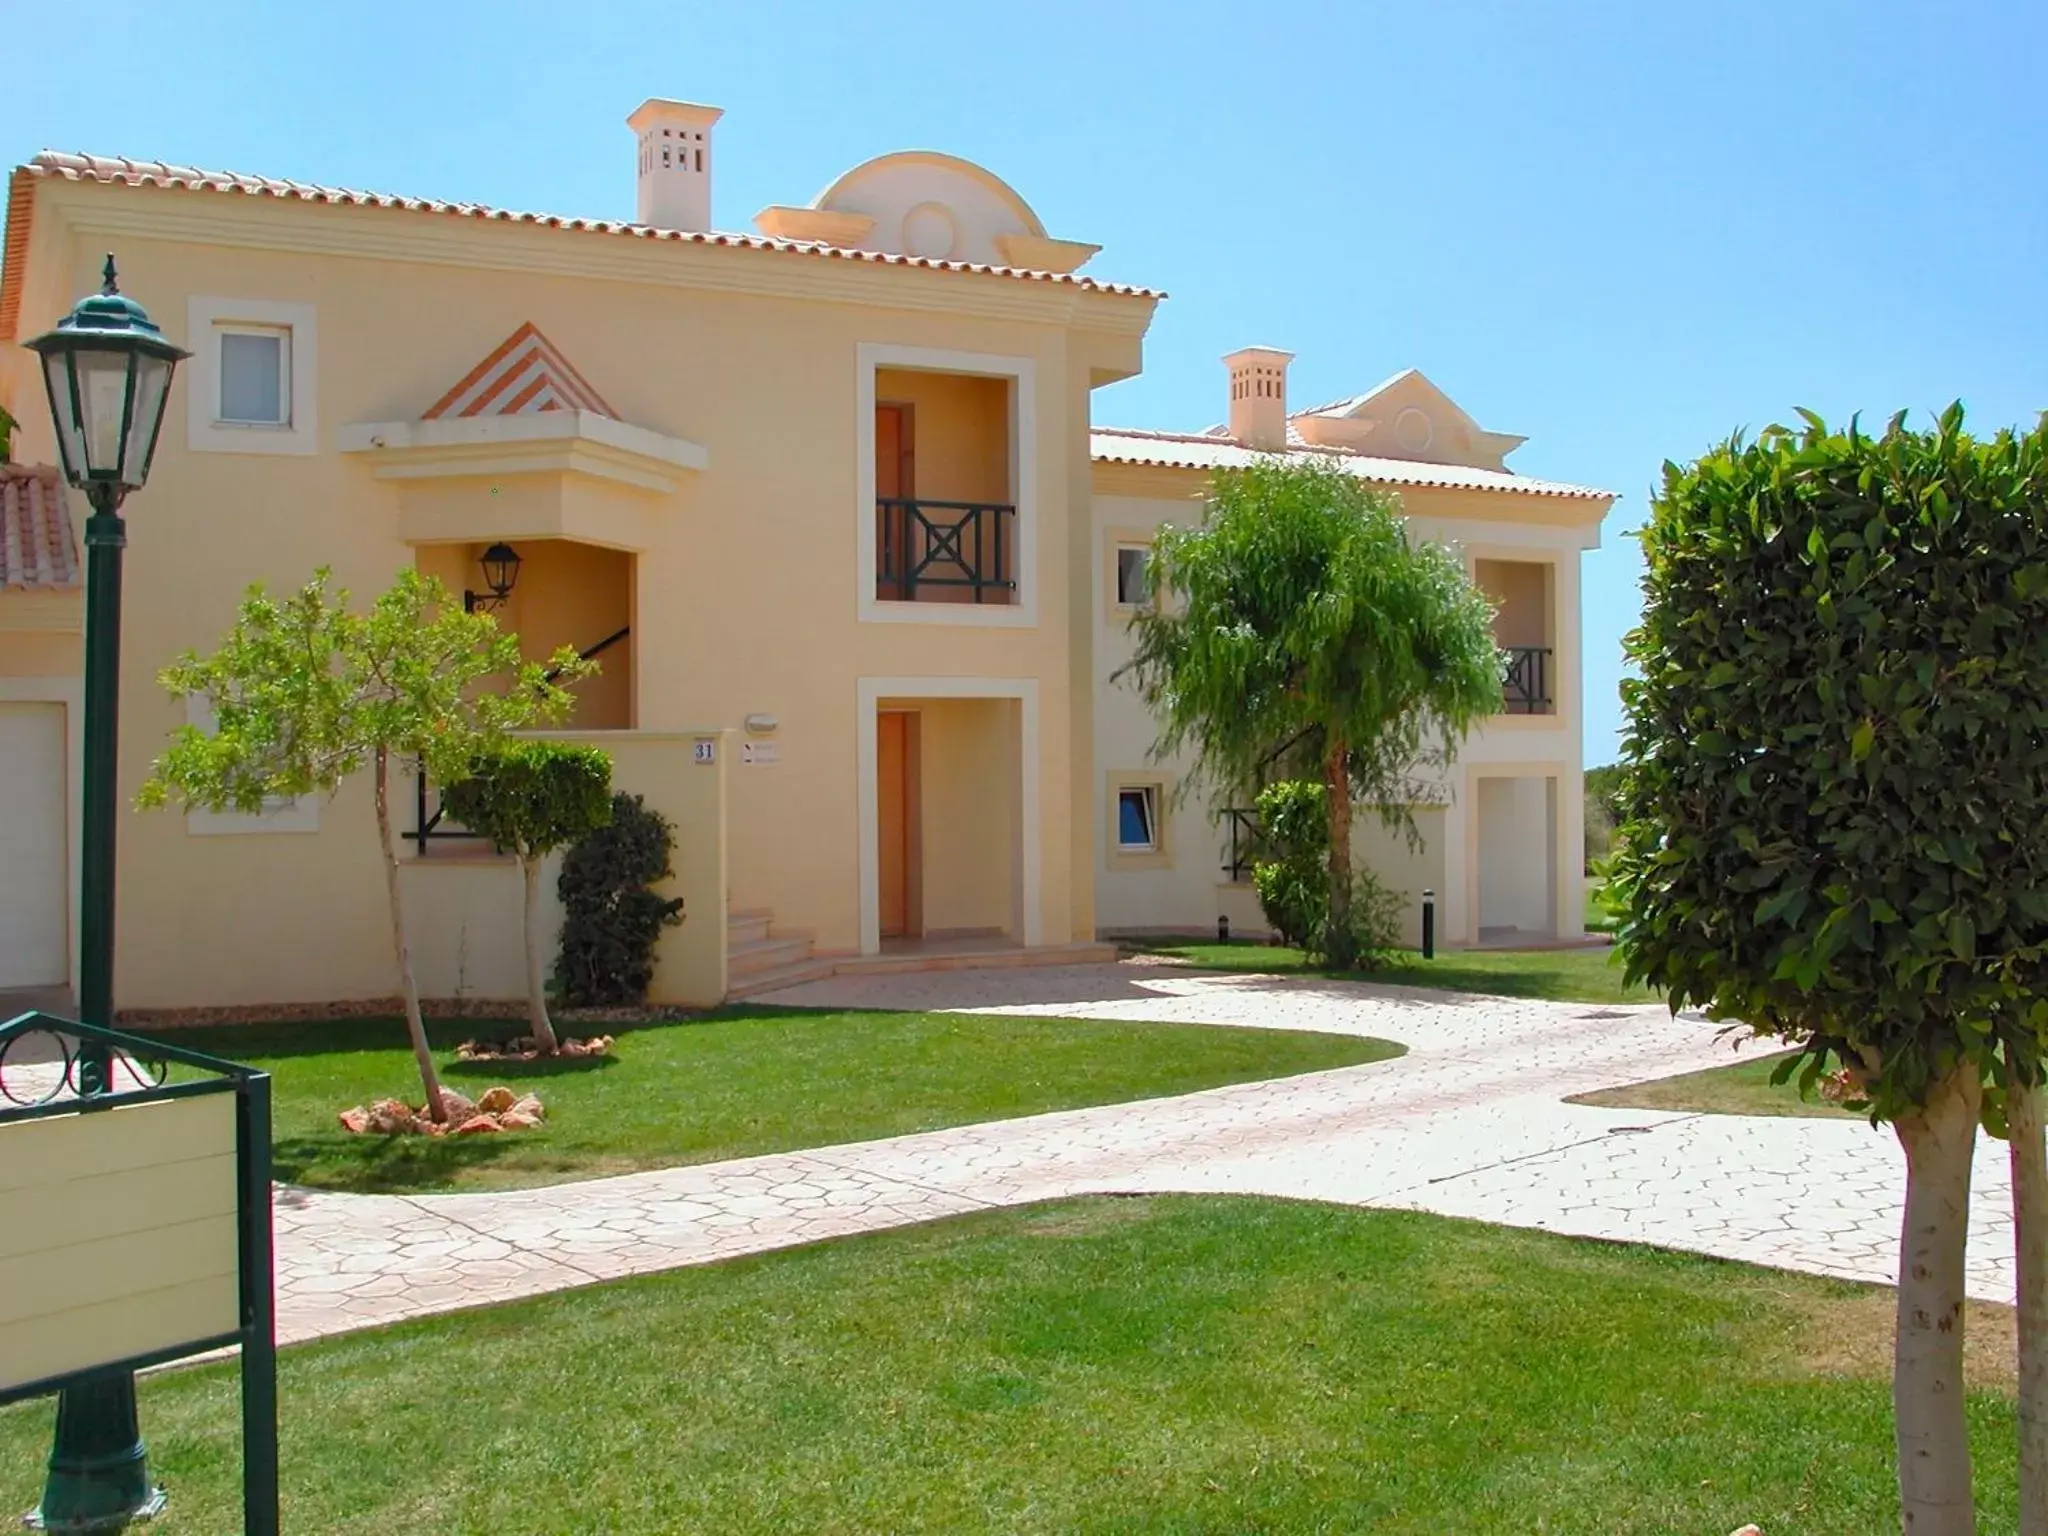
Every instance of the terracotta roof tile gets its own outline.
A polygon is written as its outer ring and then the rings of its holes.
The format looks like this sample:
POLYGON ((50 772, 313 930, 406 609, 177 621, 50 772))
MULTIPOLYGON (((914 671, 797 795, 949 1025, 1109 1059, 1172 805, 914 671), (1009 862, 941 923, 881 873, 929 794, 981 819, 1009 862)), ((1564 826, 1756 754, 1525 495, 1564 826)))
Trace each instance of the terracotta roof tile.
POLYGON ((78 554, 63 484, 56 468, 0 463, 0 589, 67 589, 80 585, 78 554))
MULTIPOLYGON (((1580 485, 1539 479, 1511 472, 1379 457, 1343 448, 1306 444, 1290 429, 1287 453, 1326 457, 1361 478, 1388 484, 1515 493, 1585 500, 1613 500, 1613 493, 1580 485)), ((1139 429, 1100 428, 1091 433, 1091 453, 1096 462, 1204 470, 1245 467, 1262 455, 1213 429, 1205 433, 1172 433, 1139 429)))
POLYGON ((514 211, 467 203, 453 203, 121 158, 45 151, 15 172, 15 178, 49 178, 114 185, 160 187, 372 207, 647 239, 665 240, 1043 282, 1113 295, 1152 299, 1165 298, 1161 291, 1076 275, 843 248, 821 243, 730 233, 669 230, 623 222, 514 211))

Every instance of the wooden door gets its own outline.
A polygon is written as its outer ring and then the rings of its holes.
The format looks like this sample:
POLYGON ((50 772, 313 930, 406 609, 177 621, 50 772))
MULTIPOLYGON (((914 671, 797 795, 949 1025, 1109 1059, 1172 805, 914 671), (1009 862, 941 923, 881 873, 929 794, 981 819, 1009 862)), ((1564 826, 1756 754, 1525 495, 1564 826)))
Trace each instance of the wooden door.
POLYGON ((911 936, 917 931, 913 848, 916 819, 913 794, 916 777, 914 763, 914 717, 904 711, 881 712, 877 719, 878 855, 880 931, 883 938, 911 936))
POLYGON ((913 554, 910 546, 912 521, 905 510, 887 503, 914 498, 914 411, 909 403, 877 402, 875 420, 875 462, 878 599, 903 600, 911 591, 904 577, 913 554))

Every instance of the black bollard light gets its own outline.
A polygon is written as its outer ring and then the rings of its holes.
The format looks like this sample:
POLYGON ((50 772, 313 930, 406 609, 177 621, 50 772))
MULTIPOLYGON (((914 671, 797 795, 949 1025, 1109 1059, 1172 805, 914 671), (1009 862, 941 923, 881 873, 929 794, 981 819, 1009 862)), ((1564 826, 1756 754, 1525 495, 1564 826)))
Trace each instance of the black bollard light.
POLYGON ((1435 898, 1433 890, 1425 889, 1422 894, 1421 934, 1422 938, 1422 955, 1425 960, 1433 960, 1435 952, 1435 898))

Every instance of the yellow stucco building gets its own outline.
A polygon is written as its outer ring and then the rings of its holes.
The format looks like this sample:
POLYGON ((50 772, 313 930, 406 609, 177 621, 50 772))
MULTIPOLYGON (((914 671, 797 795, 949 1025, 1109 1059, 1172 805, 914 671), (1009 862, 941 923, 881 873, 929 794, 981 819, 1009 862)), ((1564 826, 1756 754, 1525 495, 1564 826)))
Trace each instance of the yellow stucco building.
MULTIPOLYGON (((15 344, 53 325, 116 250, 124 285, 193 356, 180 370, 149 488, 130 502, 121 740, 123 803, 184 711, 153 680, 171 655, 217 642, 249 582, 293 588, 321 564, 361 595, 413 564, 496 610, 535 656, 567 643, 599 660, 565 734, 609 748, 617 782, 672 816, 687 920, 663 941, 655 996, 697 1004, 843 965, 1047 961, 1100 954, 1104 931, 1213 923, 1221 872, 1206 814, 1160 801, 1148 849, 1116 836, 1124 792, 1165 787, 1135 704, 1106 681, 1118 655, 1118 550, 1192 499, 1218 453, 1352 444, 1371 409, 1434 410, 1445 434, 1408 453, 1400 487, 1433 533, 1463 536, 1555 680, 1577 678, 1576 552, 1595 538, 1604 497, 1506 474, 1494 439, 1435 396, 1363 396, 1357 411, 1239 421, 1191 438, 1092 430, 1091 391, 1136 373, 1159 294, 1081 274, 1096 247, 1051 236, 1016 191, 982 168, 933 152, 887 155, 850 170, 809 205, 766 208, 748 236, 709 229, 716 109, 651 100, 630 117, 639 203, 631 223, 510 213, 136 162, 44 153, 12 173, 0 278, 0 401, 24 423, 0 484, 0 988, 67 984, 74 975, 81 597, 71 528, 33 357, 15 344), (1454 441, 1487 483, 1420 477, 1436 443, 1454 441)), ((127 1010, 315 1003, 388 996, 393 975, 368 786, 351 783, 332 802, 280 804, 260 816, 123 813, 117 996, 127 1010)), ((406 878, 422 991, 431 998, 519 994, 518 882, 478 844, 447 836, 428 785, 407 817, 406 878)), ((1493 782, 1541 784, 1553 854, 1576 826, 1577 702, 1563 687, 1544 722, 1486 732, 1489 771, 1455 790, 1439 855, 1467 864, 1473 936, 1489 923, 1485 832, 1493 782)), ((1552 931, 1570 931, 1577 888, 1551 858, 1552 931)), ((1495 813, 1523 827, 1535 802, 1495 813)))

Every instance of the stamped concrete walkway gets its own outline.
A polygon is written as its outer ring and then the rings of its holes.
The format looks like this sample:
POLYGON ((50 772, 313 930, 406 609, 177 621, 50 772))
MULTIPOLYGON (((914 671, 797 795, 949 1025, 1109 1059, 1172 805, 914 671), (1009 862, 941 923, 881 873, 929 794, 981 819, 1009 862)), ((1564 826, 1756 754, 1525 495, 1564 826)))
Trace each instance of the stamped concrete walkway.
MULTIPOLYGON (((1602 1109, 1561 1103, 1566 1096, 1735 1060, 1714 1026, 1645 1008, 1481 998, 1308 980, 1199 975, 1163 965, 1123 965, 836 978, 789 989, 763 1001, 816 1006, 954 1010, 1280 1027, 1395 1038, 1410 1050, 1393 1061, 1142 1102, 1051 1114, 879 1141, 497 1194, 386 1197, 280 1190, 277 1215, 279 1332, 289 1340, 982 1209, 1091 1192, 1231 1191, 1414 1209, 1592 1237, 1637 1241, 1852 1279, 1892 1282, 1903 1164, 1891 1135, 1850 1120, 1751 1118, 1602 1109)), ((1979 1158, 1969 1277, 1972 1295, 2010 1301, 2011 1261, 2003 1146, 1987 1143, 1979 1158)))

